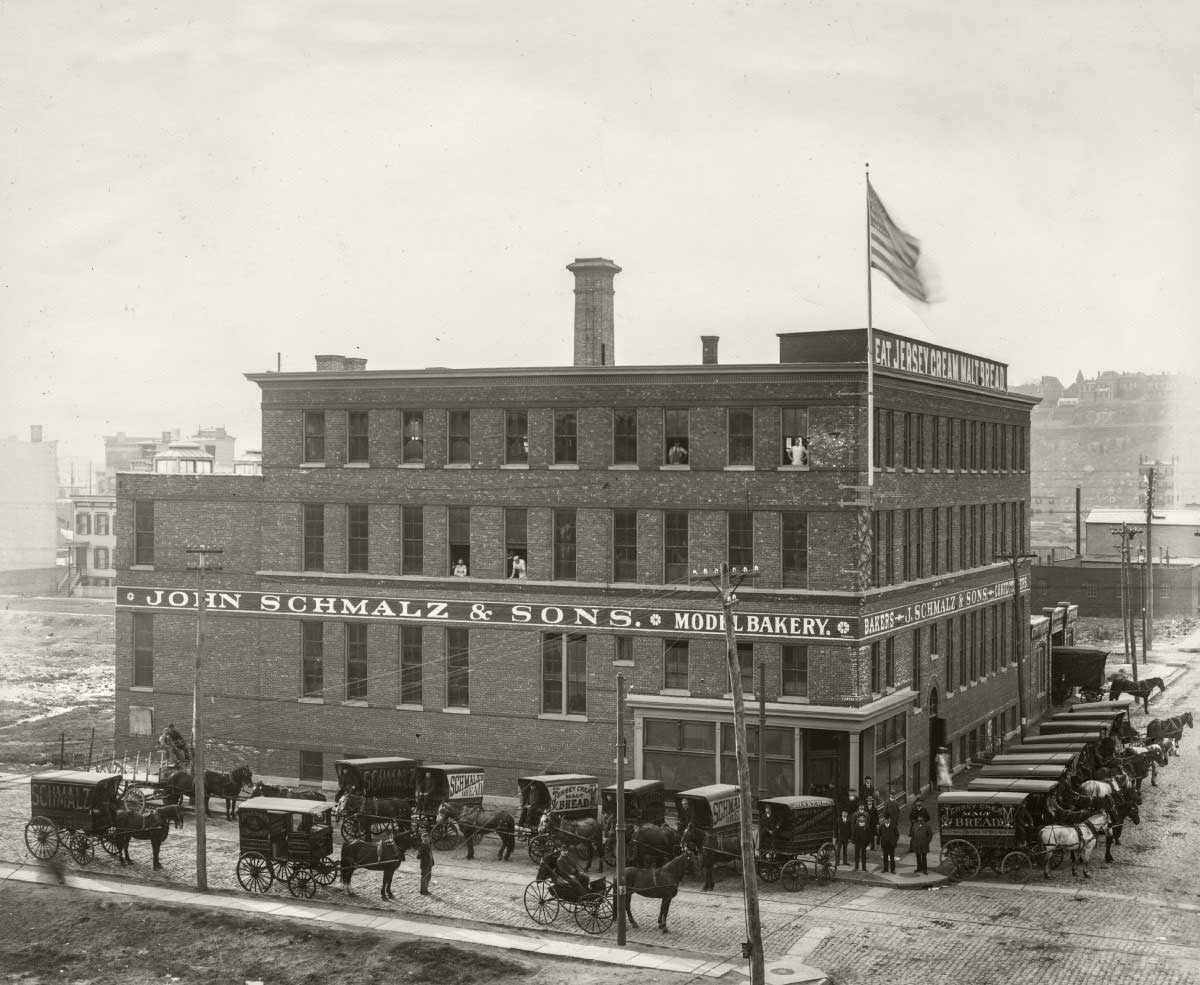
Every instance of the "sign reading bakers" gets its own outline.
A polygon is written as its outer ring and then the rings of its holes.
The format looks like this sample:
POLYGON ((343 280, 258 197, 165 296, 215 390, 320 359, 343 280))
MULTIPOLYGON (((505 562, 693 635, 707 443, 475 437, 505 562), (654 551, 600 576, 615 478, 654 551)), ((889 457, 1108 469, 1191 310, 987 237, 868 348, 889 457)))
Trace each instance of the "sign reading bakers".
MULTIPOLYGON (((677 635, 724 635, 725 615, 711 610, 656 609, 527 602, 516 603, 481 600, 414 598, 404 599, 374 596, 322 595, 214 590, 205 592, 205 609, 215 613, 297 617, 357 618, 455 624, 542 628, 596 629, 677 635)), ((828 615, 734 613, 734 630, 743 637, 794 640, 850 640, 857 636, 861 624, 859 619, 828 615)), ((117 587, 117 608, 165 611, 196 611, 198 594, 192 589, 117 587)))

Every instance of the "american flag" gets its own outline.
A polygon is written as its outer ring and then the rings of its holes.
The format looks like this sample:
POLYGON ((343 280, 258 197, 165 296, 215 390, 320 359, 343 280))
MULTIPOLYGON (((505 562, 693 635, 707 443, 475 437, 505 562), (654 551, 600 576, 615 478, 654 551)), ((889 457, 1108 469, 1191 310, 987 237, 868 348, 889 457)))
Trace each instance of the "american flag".
POLYGON ((915 300, 928 303, 931 299, 929 289, 916 267, 921 252, 919 240, 900 229, 892 220, 873 187, 868 182, 870 266, 883 272, 901 292, 915 300))

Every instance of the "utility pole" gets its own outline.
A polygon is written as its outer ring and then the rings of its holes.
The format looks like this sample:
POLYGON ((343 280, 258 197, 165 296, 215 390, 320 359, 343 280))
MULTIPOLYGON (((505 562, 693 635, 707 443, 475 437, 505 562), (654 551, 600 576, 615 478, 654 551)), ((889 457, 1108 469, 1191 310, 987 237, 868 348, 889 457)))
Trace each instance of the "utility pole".
MULTIPOLYGON (((1014 547, 1012 554, 996 555, 996 559, 1006 561, 1011 565, 1013 573, 1013 643, 1015 651, 1017 672, 1018 710, 1020 737, 1024 742, 1028 715, 1024 669, 1025 642, 1028 635, 1028 621, 1025 622, 1025 629, 1022 633, 1020 578, 1020 562, 1036 559, 1037 555, 1033 553, 1017 553, 1014 547)), ((1014 545, 1020 541, 1014 536, 1014 545)))
POLYGON ((196 840, 196 857, 197 889, 207 892, 206 847, 206 806, 204 742, 202 724, 203 690, 203 666, 205 635, 206 594, 204 584, 204 572, 221 570, 220 560, 209 560, 210 556, 222 554, 224 549, 200 545, 187 548, 185 553, 198 556, 196 561, 189 561, 188 566, 197 570, 197 617, 195 671, 193 702, 193 761, 196 840))
POLYGON ((764 959, 753 841, 750 771, 747 747, 744 702, 733 617, 733 609, 737 602, 736 590, 746 578, 758 573, 758 567, 734 569, 725 561, 716 569, 693 570, 693 576, 704 578, 718 590, 724 615, 727 658, 732 693, 735 745, 740 801, 740 838, 748 941, 743 944, 743 956, 750 959, 750 985, 765 985, 764 959))
POLYGON ((1129 529, 1127 522, 1123 522, 1120 528, 1111 528, 1111 533, 1120 538, 1121 607, 1121 618, 1125 643, 1126 660, 1131 662, 1134 683, 1138 681, 1136 638, 1132 621, 1132 587, 1128 572, 1130 555, 1130 541, 1141 532, 1129 529))
POLYGON ((1146 498, 1145 549, 1145 564, 1143 576, 1144 607, 1143 618, 1143 657, 1147 654, 1153 643, 1153 564, 1152 541, 1152 520, 1154 519, 1155 469, 1152 464, 1148 467, 1146 476, 1147 490, 1146 498))
POLYGON ((614 877, 614 900, 616 908, 617 930, 617 944, 623 947, 626 943, 626 921, 625 916, 623 875, 626 862, 624 785, 625 740, 624 733, 625 703, 626 692, 623 674, 618 674, 616 679, 617 687, 616 796, 616 810, 614 834, 616 841, 616 871, 614 877))
POLYGON ((758 680, 757 684, 758 702, 758 796, 760 800, 765 799, 767 795, 765 776, 765 764, 766 756, 765 752, 766 712, 766 671, 765 662, 760 661, 758 667, 758 680))

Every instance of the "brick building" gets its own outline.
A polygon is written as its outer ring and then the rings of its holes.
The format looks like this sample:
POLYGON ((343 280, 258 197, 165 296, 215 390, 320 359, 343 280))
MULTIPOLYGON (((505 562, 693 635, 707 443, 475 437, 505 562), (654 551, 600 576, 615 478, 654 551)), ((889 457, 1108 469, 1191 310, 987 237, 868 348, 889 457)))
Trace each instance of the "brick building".
MULTIPOLYGON (((207 731, 217 765, 249 760, 257 773, 312 782, 332 779, 333 761, 347 754, 395 754, 484 765, 491 795, 512 795, 517 775, 563 770, 613 777, 616 674, 631 682, 626 729, 633 773, 679 789, 733 777, 733 738, 720 597, 694 570, 726 563, 759 567, 740 588, 735 624, 751 723, 763 700, 766 787, 773 793, 851 787, 871 773, 879 786, 909 793, 929 784, 931 754, 943 742, 962 752, 1017 728, 1013 625, 1031 629, 1025 568, 1015 614, 1013 568, 998 555, 1027 550, 1029 397, 1008 393, 1003 364, 882 333, 857 330, 781 335, 779 364, 720 365, 716 337, 704 337, 699 365, 614 366, 613 282, 620 268, 606 259, 575 260, 575 363, 561 368, 366 371, 365 360, 318 355, 315 372, 246 374, 263 393, 262 475, 120 475, 118 485, 117 740, 129 746, 190 711, 195 652, 197 579, 184 548, 201 543, 223 547, 222 570, 207 575, 207 731)), ((1030 715, 1045 703, 1045 672, 1029 665, 1030 715)), ((750 725, 752 756, 761 737, 750 725)))

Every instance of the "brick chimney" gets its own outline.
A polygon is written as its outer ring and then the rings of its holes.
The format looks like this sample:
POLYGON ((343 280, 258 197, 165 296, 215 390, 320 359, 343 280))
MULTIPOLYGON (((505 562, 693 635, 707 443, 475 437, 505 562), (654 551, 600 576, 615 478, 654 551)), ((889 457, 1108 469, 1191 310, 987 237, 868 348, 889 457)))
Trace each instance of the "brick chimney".
POLYGON ((43 425, 30 425, 30 443, 41 443, 43 439, 43 425))
POLYGON ((718 350, 719 336, 701 336, 702 346, 702 365, 718 365, 718 350))
POLYGON ((315 356, 317 372, 342 372, 346 367, 346 360, 344 356, 340 355, 324 354, 319 354, 315 356))
POLYGON ((578 258, 566 268, 575 275, 574 348, 574 366, 601 366, 615 364, 614 337, 613 280, 622 269, 610 260, 603 258, 578 258))
POLYGON ((366 370, 367 359, 359 357, 347 357, 345 360, 345 370, 358 372, 366 370))

